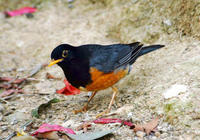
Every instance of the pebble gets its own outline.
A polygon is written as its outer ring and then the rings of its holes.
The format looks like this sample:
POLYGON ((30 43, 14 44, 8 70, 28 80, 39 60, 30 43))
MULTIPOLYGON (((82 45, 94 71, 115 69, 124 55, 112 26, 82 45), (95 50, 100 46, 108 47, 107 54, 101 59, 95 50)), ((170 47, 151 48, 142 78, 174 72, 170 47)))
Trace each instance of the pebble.
POLYGON ((71 4, 68 4, 68 8, 73 8, 75 7, 71 4))
POLYGON ((155 132, 155 136, 158 137, 160 137, 161 133, 160 135, 160 132, 155 132))
POLYGON ((172 26, 172 24, 171 20, 167 19, 163 21, 164 24, 168 26, 172 26))
POLYGON ((74 0, 68 0, 68 3, 70 3, 74 2, 74 0))
POLYGON ((137 136, 141 138, 143 138, 145 135, 145 133, 141 131, 137 131, 136 133, 136 137, 137 136))
POLYGON ((1 130, 3 131, 7 131, 8 129, 8 127, 6 126, 1 126, 1 130))
POLYGON ((155 140, 159 139, 155 136, 151 137, 151 140, 155 140))
POLYGON ((163 138, 168 137, 168 134, 166 133, 162 133, 164 134, 161 134, 162 139, 163 138))
POLYGON ((1 103, 0 106, 0 113, 4 113, 3 112, 5 109, 3 105, 1 103))

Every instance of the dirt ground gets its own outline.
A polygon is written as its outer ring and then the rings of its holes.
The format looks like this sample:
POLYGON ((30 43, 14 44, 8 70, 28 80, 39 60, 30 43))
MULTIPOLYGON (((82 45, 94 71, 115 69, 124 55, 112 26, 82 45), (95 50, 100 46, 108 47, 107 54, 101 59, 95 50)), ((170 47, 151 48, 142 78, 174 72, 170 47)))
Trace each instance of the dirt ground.
MULTIPOLYGON (((148 28, 145 24, 137 28, 133 29, 134 36, 129 39, 121 36, 119 40, 119 33, 110 33, 116 28, 117 18, 121 17, 116 13, 117 7, 113 8, 108 8, 98 3, 91 3, 87 4, 78 2, 73 3, 72 7, 61 2, 47 3, 38 9, 33 18, 28 18, 25 16, 21 16, 6 18, 1 13, 0 18, 0 76, 19 77, 26 77, 36 65, 45 63, 50 61, 50 53, 56 46, 62 43, 68 43, 76 46, 90 43, 103 44, 120 43, 118 42, 129 43, 135 40, 142 41, 148 45, 147 43, 156 44, 164 44, 166 47, 157 51, 139 58, 128 76, 127 76, 117 84, 120 92, 116 100, 111 112, 119 111, 117 115, 110 117, 127 119, 137 123, 144 123, 158 116, 161 116, 158 127, 159 134, 141 137, 125 126, 120 127, 109 139, 122 139, 126 140, 133 139, 200 139, 200 46, 200 40, 191 36, 182 36, 178 32, 166 33, 159 32, 159 37, 152 41, 147 41, 148 36, 148 32, 154 31, 160 28, 156 25, 148 28), (173 97, 167 98, 163 95, 174 86, 178 85, 185 88, 173 97)), ((98 93, 90 105, 91 109, 86 113, 73 114, 71 110, 80 108, 84 104, 87 99, 87 93, 83 93, 75 96, 66 96, 55 93, 56 89, 60 89, 65 86, 63 82, 64 78, 62 70, 57 66, 43 69, 32 78, 37 79, 25 85, 23 94, 16 94, 5 101, 0 101, 0 137, 3 139, 16 130, 28 120, 34 120, 34 129, 44 123, 57 124, 74 129, 84 121, 94 119, 96 114, 107 108, 112 94, 110 89, 105 90, 98 93), (31 110, 55 97, 61 100, 50 108, 37 119, 31 117, 31 110), (63 80, 52 80, 46 79, 47 72, 63 80)), ((94 125, 93 129, 110 129, 115 127, 115 125, 94 125)), ((127 32, 132 29, 128 26, 127 32)))

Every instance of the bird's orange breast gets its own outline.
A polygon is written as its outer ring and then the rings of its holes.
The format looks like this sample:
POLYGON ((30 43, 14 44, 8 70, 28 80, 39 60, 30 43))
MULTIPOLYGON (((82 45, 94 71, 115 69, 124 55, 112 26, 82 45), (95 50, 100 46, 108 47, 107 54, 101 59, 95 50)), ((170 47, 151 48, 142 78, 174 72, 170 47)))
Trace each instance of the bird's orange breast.
POLYGON ((128 70, 124 69, 119 70, 114 72, 106 73, 104 73, 100 71, 95 68, 90 68, 90 72, 92 81, 92 83, 90 83, 90 84, 86 86, 86 90, 91 91, 96 91, 105 89, 112 86, 125 76, 128 72, 128 70))

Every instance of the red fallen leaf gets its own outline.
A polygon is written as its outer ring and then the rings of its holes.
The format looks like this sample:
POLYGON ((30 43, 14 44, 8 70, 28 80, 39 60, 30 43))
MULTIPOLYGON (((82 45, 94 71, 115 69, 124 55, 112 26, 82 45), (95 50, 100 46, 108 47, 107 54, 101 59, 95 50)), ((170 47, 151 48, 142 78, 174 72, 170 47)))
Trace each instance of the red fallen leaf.
POLYGON ((93 121, 93 122, 98 124, 102 124, 115 123, 123 123, 123 124, 131 127, 135 125, 134 124, 130 122, 121 120, 122 119, 112 118, 101 118, 99 119, 93 121))
POLYGON ((157 119, 154 119, 151 121, 145 124, 141 125, 135 124, 134 129, 133 128, 134 132, 140 131, 143 131, 144 132, 148 135, 151 133, 149 132, 155 131, 155 130, 158 125, 159 118, 155 118, 157 119))
POLYGON ((9 84, 0 84, 0 88, 9 89, 13 87, 13 85, 9 84))
POLYGON ((21 78, 23 79, 17 79, 10 83, 15 84, 21 84, 24 80, 25 82, 26 78, 21 78))
POLYGON ((30 13, 32 13, 36 12, 37 9, 32 7, 25 7, 23 8, 11 11, 6 11, 5 13, 6 15, 11 17, 20 15, 30 13))
POLYGON ((7 77, 0 77, 0 81, 9 81, 13 80, 13 78, 7 77))
POLYGON ((0 97, 5 97, 10 95, 14 93, 22 93, 23 91, 22 90, 10 89, 9 90, 3 91, 0 95, 0 97))
POLYGON ((12 84, 19 84, 26 80, 26 78, 17 79, 8 77, 0 77, 0 81, 5 82, 10 82, 12 84))
POLYGON ((141 131, 145 132, 148 136, 150 133, 150 132, 155 131, 155 130, 158 125, 159 118, 157 118, 151 121, 146 124, 141 125, 137 124, 133 124, 132 122, 124 121, 120 119, 112 118, 102 118, 92 121, 95 123, 101 124, 116 123, 121 123, 125 125, 129 126, 133 128, 134 132, 141 131))
POLYGON ((35 136, 39 134, 44 133, 55 131, 60 131, 65 132, 71 134, 75 134, 75 133, 72 129, 63 127, 59 125, 44 124, 42 124, 37 131, 32 134, 32 136, 35 136))
POLYGON ((61 89, 56 91, 57 93, 67 95, 71 95, 80 94, 80 90, 74 87, 66 80, 64 80, 65 86, 65 87, 61 89))

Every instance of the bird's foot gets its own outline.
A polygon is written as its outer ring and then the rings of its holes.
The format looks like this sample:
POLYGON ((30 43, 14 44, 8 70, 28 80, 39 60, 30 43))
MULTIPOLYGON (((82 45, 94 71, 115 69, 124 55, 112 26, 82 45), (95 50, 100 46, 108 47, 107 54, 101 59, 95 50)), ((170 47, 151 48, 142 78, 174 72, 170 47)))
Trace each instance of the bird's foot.
POLYGON ((96 115, 96 118, 98 118, 102 117, 110 112, 110 109, 107 109, 102 112, 96 115))
POLYGON ((83 112, 87 112, 88 108, 87 110, 88 106, 86 104, 84 107, 78 110, 73 110, 73 113, 76 114, 80 112, 85 113, 83 112))

